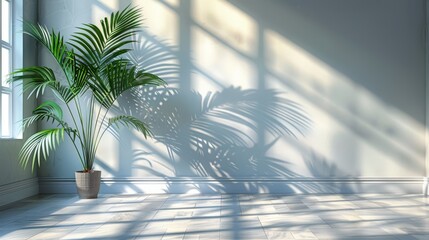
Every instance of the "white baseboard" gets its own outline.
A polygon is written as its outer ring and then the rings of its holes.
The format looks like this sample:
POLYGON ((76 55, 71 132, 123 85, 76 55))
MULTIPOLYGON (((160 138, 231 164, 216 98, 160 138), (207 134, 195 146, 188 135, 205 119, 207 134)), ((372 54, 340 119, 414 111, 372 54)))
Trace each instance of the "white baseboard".
POLYGON ((29 178, 31 179, 27 179, 7 184, 3 185, 0 186, 0 206, 17 201, 30 196, 37 195, 39 192, 38 183, 38 179, 36 178, 29 178))
MULTIPOLYGON (((277 194, 334 193, 393 193, 397 194, 410 193, 421 193, 423 182, 422 177, 392 178, 353 178, 331 179, 302 178, 296 179, 274 178, 262 178, 220 179, 196 177, 172 177, 170 178, 103 178, 100 193, 110 194, 111 193, 147 193, 151 194, 168 193, 174 194, 187 193, 201 193, 205 194, 228 193, 268 193, 277 194)), ((39 185, 40 193, 76 193, 75 183, 73 178, 39 178, 39 185)))

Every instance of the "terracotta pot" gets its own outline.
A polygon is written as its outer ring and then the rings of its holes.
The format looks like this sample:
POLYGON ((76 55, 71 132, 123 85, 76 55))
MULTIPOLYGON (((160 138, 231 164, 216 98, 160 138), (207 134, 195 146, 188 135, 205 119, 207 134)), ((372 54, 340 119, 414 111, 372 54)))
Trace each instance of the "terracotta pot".
POLYGON ((101 171, 92 171, 90 172, 76 171, 75 174, 76 185, 78 194, 81 199, 86 199, 97 198, 99 193, 101 176, 101 171))

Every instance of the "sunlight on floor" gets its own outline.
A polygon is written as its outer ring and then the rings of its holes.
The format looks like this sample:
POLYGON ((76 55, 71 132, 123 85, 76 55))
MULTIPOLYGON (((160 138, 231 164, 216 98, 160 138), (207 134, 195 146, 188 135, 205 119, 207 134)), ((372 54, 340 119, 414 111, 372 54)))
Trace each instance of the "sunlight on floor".
POLYGON ((236 195, 229 194, 215 195, 182 194, 177 195, 102 195, 99 199, 81 200, 74 195, 63 195, 58 194, 36 196, 5 207, 0 212, 0 239, 152 239, 331 239, 429 239, 428 206, 428 199, 418 195, 379 195, 375 194, 345 195, 236 195))

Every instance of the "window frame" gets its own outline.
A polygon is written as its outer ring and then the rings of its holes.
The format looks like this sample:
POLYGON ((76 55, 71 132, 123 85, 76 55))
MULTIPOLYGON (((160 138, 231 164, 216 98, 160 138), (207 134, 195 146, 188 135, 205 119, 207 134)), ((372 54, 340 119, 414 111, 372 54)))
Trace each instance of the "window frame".
MULTIPOLYGON (((1 13, 0 15, 0 33, 1 49, 4 45, 9 51, 9 73, 15 69, 23 67, 23 33, 16 29, 22 29, 23 9, 23 0, 6 0, 9 4, 9 43, 3 40, 1 36, 2 32, 1 18, 1 13)), ((2 119, 0 118, 0 140, 9 139, 22 139, 23 137, 21 125, 23 117, 23 104, 22 85, 17 83, 11 83, 8 88, 0 84, 0 94, 5 93, 9 95, 9 135, 3 135, 2 130, 2 119)), ((0 116, 2 110, 2 94, 0 97, 0 116)), ((0 67, 2 63, 1 50, 0 50, 0 67)), ((0 13, 2 12, 2 4, 0 3, 0 13)), ((0 81, 4 81, 2 75, 0 81)))
MULTIPOLYGON (((7 0, 1 0, 0 7, 0 11, 1 15, 0 22, 0 37, 1 35, 0 42, 1 49, 0 56, 0 66, 3 66, 3 53, 4 55, 3 49, 9 51, 9 58, 8 60, 9 64, 7 73, 10 73, 12 69, 12 64, 13 40, 12 32, 13 23, 12 25, 13 14, 12 7, 13 1, 7 0), (8 13, 8 19, 7 19, 9 27, 8 39, 3 40, 3 32, 4 34, 3 25, 3 2, 8 2, 9 6, 8 13)), ((3 106, 3 96, 7 96, 9 100, 7 108, 8 108, 8 117, 7 121, 9 126, 7 134, 3 132, 3 117, 0 118, 0 137, 4 138, 8 138, 12 137, 13 133, 11 125, 13 121, 12 116, 13 109, 12 108, 13 89, 13 85, 6 86, 2 84, 5 80, 3 74, 4 69, 1 69, 1 79, 2 83, 0 85, 0 95, 1 93, 0 102, 0 111, 1 109, 0 117, 4 111, 3 106)))

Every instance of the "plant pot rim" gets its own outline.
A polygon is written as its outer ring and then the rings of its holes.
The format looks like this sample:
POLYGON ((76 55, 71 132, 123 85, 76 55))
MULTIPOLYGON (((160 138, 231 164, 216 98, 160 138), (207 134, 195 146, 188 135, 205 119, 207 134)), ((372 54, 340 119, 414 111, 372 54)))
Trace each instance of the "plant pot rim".
POLYGON ((86 174, 84 173, 89 173, 102 172, 99 170, 94 170, 88 171, 78 170, 80 171, 76 171, 76 173, 81 173, 86 174))

